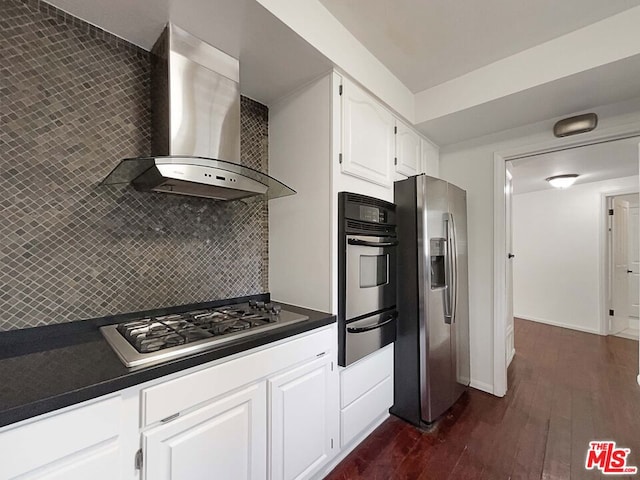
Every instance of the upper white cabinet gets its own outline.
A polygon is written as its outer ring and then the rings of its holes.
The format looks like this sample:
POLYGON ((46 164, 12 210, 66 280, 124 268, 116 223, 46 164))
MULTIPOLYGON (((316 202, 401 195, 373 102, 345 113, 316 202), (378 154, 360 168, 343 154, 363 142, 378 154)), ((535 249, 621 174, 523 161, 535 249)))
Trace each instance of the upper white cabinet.
POLYGON ((395 146, 396 150, 395 161, 395 172, 405 176, 412 176, 421 172, 421 141, 424 142, 415 131, 399 120, 396 123, 396 135, 395 146))
POLYGON ((325 356, 282 374, 269 380, 271 412, 271 480, 300 480, 311 478, 330 457, 334 442, 331 430, 333 424, 330 399, 332 362, 329 356, 325 356))
POLYGON ((425 173, 430 176, 439 177, 439 148, 429 141, 422 138, 420 139, 421 147, 421 173, 425 173))
POLYGON ((394 133, 395 121, 393 115, 366 92, 347 79, 343 79, 342 86, 342 160, 341 169, 343 173, 349 174, 380 185, 390 187, 392 182, 391 168, 393 164, 395 145, 394 133))
POLYGON ((202 480, 214 478, 241 480, 261 480, 267 478, 266 460, 267 442, 266 383, 262 382, 250 386, 184 416, 152 429, 143 435, 144 451, 145 478, 151 480, 202 480))

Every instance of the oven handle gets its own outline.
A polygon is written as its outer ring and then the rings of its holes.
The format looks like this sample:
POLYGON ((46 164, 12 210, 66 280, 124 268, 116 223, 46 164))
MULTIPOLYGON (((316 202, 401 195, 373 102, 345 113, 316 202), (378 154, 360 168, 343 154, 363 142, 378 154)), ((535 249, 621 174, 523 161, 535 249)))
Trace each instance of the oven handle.
POLYGON ((398 245, 398 241, 386 242, 372 242, 358 239, 348 238, 348 244, 357 246, 374 247, 394 247, 398 245))
POLYGON ((377 329, 382 327, 390 323, 396 319, 397 314, 391 314, 387 319, 381 322, 372 325, 368 325, 363 327, 351 327, 347 326, 347 333, 361 333, 377 329))

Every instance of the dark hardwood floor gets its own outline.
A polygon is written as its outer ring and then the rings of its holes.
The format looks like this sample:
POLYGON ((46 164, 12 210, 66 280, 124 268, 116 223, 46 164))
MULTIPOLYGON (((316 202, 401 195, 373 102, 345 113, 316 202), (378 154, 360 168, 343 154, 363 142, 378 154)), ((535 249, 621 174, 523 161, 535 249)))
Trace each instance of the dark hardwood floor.
MULTIPOLYGON (((421 431, 393 416, 388 419, 331 472, 327 480, 375 479, 436 480, 489 479, 548 479, 556 480, 607 478, 596 471, 587 471, 584 466, 589 440, 615 440, 618 446, 631 448, 628 465, 640 467, 640 387, 635 379, 638 373, 638 342, 615 337, 603 337, 516 319, 515 324, 516 355, 508 371, 509 391, 503 399, 470 388, 430 432, 421 431)), ((616 475, 612 478, 640 480, 640 473, 633 476, 616 475)))

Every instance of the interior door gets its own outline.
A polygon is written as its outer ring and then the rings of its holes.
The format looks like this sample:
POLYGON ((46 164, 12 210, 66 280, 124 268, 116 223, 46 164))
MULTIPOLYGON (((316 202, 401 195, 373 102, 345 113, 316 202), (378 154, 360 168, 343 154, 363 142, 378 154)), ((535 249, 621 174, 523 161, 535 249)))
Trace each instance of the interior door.
POLYGON ((628 202, 618 197, 613 197, 612 241, 612 283, 611 298, 612 308, 614 315, 610 317, 609 333, 614 334, 621 332, 628 328, 629 310, 629 292, 628 279, 629 273, 628 256, 629 252, 628 243, 628 230, 629 208, 628 202))
POLYGON ((513 291, 513 263, 514 259, 513 246, 513 177, 511 169, 511 164, 507 162, 506 168, 505 209, 505 223, 506 229, 505 234, 507 258, 505 275, 507 301, 506 318, 506 346, 505 350, 506 354, 506 363, 508 368, 515 354, 514 335, 513 291))
POLYGON ((628 247, 628 285, 629 317, 639 318, 640 290, 640 234, 640 226, 639 209, 637 205, 629 208, 627 235, 628 239, 627 243, 628 247))

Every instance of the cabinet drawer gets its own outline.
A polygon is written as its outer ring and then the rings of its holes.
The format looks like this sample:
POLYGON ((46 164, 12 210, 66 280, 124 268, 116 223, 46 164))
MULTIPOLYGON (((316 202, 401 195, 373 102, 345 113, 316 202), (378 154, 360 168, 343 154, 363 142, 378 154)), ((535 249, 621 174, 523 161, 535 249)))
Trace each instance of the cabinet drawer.
POLYGON ((366 357, 341 372, 341 408, 345 408, 359 397, 388 377, 392 376, 393 366, 393 345, 390 345, 366 357))
POLYGON ((142 426, 147 426, 238 388, 247 385, 281 370, 314 357, 333 348, 336 343, 335 325, 321 330, 251 354, 177 378, 143 390, 142 395, 142 426))
POLYGON ((391 377, 388 377, 371 390, 359 398, 341 411, 341 444, 343 447, 348 444, 391 407, 393 403, 393 385, 391 377))
POLYGON ((121 396, 106 399, 23 425, 8 429, 0 433, 0 451, 3 459, 0 463, 0 478, 11 478, 34 470, 104 442, 118 437, 122 413, 122 405, 121 396))

